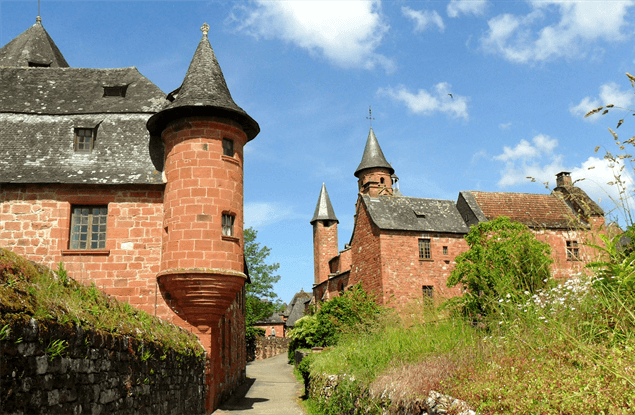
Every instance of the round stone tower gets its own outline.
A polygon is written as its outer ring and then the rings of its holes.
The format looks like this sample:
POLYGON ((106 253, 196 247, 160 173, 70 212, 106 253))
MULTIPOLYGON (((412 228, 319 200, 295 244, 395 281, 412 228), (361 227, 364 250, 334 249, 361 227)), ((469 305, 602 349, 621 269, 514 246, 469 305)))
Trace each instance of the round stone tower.
POLYGON ((207 37, 209 25, 202 26, 203 35, 181 87, 167 97, 173 100, 168 106, 148 120, 147 127, 152 136, 160 136, 164 144, 165 162, 164 166, 165 192, 161 266, 157 276, 160 289, 167 303, 179 317, 194 326, 210 358, 208 409, 215 407, 218 399, 214 391, 221 378, 220 351, 222 347, 219 323, 222 317, 241 291, 247 279, 244 256, 243 231, 243 146, 259 133, 259 126, 249 115, 234 103, 217 60, 207 37))
POLYGON ((386 195, 393 195, 392 182, 392 177, 394 170, 391 165, 387 162, 372 128, 369 132, 362 159, 354 174, 358 179, 358 187, 360 193, 374 197, 386 195))

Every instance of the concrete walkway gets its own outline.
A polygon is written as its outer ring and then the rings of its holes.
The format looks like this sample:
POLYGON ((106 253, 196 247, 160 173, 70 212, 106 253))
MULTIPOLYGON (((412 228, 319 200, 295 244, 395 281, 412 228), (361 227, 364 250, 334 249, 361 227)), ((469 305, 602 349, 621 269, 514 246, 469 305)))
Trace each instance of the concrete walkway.
POLYGON ((247 380, 234 394, 230 400, 223 404, 212 414, 217 415, 304 415, 305 413, 298 404, 299 398, 304 394, 304 385, 297 381, 293 373, 293 365, 287 364, 287 355, 286 353, 273 357, 248 363, 246 370, 247 380))

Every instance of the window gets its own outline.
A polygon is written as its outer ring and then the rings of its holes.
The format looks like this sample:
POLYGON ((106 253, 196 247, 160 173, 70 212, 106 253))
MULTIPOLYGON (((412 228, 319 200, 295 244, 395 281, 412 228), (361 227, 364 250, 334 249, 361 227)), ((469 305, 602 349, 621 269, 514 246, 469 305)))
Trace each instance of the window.
POLYGON ((105 249, 107 221, 107 206, 77 206, 72 208, 71 226, 70 249, 84 250, 93 249, 105 249))
POLYGON ((443 246, 443 255, 448 255, 448 248, 447 246, 443 246))
POLYGON ((127 85, 123 86, 104 86, 104 92, 103 97, 125 97, 127 88, 127 85))
POLYGON ((423 294, 423 298, 424 300, 429 299, 433 299, 434 295, 434 286, 428 285, 423 285, 422 288, 423 294))
POLYGON ((419 239, 419 259, 431 259, 430 239, 419 239))
POLYGON ((566 241, 566 248, 567 260, 572 261, 576 261, 580 259, 579 254, 578 242, 573 240, 570 240, 566 241))
POLYGON ((80 152, 91 152, 93 148, 94 144, 94 129, 90 128, 75 128, 75 151, 80 152))
POLYGON ((222 235, 225 236, 234 236, 234 222, 235 216, 228 214, 223 214, 222 217, 222 235))
POLYGON ((229 139, 223 138, 222 144, 223 148, 223 155, 226 156, 233 157, 234 155, 234 143, 233 141, 229 139))
POLYGON ((50 67, 50 63, 41 63, 29 61, 28 64, 29 67, 46 67, 46 68, 50 67))

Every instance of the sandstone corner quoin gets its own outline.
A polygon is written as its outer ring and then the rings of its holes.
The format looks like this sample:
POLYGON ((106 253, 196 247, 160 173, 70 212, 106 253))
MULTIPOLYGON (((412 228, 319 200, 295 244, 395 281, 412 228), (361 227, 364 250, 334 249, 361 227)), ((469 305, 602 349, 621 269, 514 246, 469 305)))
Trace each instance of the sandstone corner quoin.
POLYGON ((211 413, 224 398, 245 379, 246 355, 245 346, 244 285, 250 280, 243 254, 243 147, 259 133, 259 124, 234 102, 207 36, 207 23, 201 29, 203 34, 181 86, 167 95, 134 68, 94 69, 70 67, 44 28, 39 15, 34 25, 0 49, 0 190, 0 245, 31 260, 54 268, 62 261, 72 278, 85 284, 93 283, 106 293, 196 334, 206 351, 205 381, 207 392, 204 412, 211 413))

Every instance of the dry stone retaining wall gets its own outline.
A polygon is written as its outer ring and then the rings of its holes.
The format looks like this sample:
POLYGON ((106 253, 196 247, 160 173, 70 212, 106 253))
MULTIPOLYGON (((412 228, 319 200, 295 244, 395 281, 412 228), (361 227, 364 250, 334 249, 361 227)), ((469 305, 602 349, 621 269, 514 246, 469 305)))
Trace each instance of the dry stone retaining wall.
POLYGON ((288 347, 291 340, 290 338, 273 337, 257 337, 255 343, 255 350, 254 355, 252 360, 260 360, 276 356, 283 353, 287 353, 288 347))
MULTIPOLYGON (((44 322, 18 316, 10 325, 11 331, 0 334, 0 413, 13 415, 34 414, 164 414, 203 414, 206 394, 205 375, 205 357, 178 353, 159 344, 142 342, 134 338, 84 330, 78 326, 44 322), (56 341, 67 346, 57 354, 55 348, 56 341)), ((5 315, 2 320, 9 321, 10 317, 5 315)))

